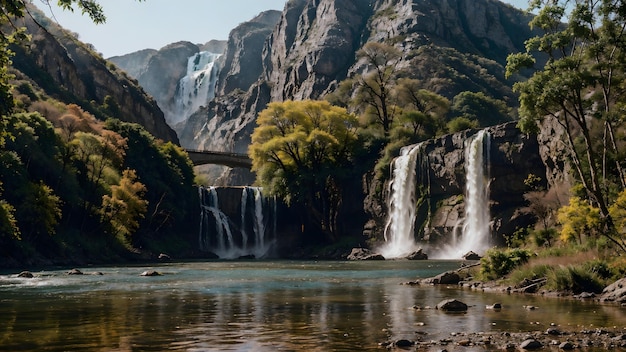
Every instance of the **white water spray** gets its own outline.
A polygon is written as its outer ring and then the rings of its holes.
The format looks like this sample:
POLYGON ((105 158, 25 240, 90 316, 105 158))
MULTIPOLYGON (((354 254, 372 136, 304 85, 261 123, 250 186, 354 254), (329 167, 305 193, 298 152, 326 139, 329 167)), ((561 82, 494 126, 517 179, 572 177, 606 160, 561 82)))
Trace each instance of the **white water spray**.
POLYGON ((455 233, 451 242, 444 247, 437 257, 442 258, 458 259, 470 251, 483 255, 486 250, 491 246, 490 241, 489 183, 488 167, 491 135, 483 129, 466 142, 465 151, 465 161, 466 183, 465 206, 462 233, 460 237, 455 233))
POLYGON ((215 97, 215 88, 219 72, 219 68, 216 61, 220 54, 203 51, 192 56, 188 59, 186 75, 179 81, 175 98, 174 112, 168 115, 168 123, 173 124, 186 120, 188 117, 215 97))
POLYGON ((419 249, 414 237, 414 226, 416 214, 416 165, 419 154, 422 148, 422 143, 402 148, 400 156, 394 159, 392 179, 389 185, 388 210, 389 212, 387 223, 385 229, 385 243, 379 251, 386 259, 404 257, 419 249))

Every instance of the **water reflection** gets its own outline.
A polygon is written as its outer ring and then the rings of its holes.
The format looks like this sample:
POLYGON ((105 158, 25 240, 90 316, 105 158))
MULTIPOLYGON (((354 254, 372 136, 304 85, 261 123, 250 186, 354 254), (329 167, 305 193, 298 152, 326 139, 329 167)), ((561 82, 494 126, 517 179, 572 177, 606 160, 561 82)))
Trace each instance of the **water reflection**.
POLYGON ((213 351, 379 350, 378 342, 405 338, 412 339, 437 340, 453 332, 508 331, 544 330, 549 324, 592 326, 622 325, 626 318, 623 310, 614 307, 554 299, 488 294, 442 287, 413 287, 398 284, 419 276, 429 276, 459 266, 454 262, 398 262, 385 263, 301 262, 227 262, 176 264, 155 268, 167 275, 147 279, 137 275, 146 268, 97 268, 104 276, 69 277, 58 271, 39 273, 35 280, 17 279, 10 275, 0 276, 0 350, 47 351, 83 350, 122 351, 150 350, 213 351), (433 306, 446 298, 457 298, 471 306, 466 314, 448 314, 432 309, 415 310, 413 306, 433 306), (502 302, 502 311, 487 310, 484 305, 502 302), (538 310, 528 311, 522 305, 540 306, 538 310))

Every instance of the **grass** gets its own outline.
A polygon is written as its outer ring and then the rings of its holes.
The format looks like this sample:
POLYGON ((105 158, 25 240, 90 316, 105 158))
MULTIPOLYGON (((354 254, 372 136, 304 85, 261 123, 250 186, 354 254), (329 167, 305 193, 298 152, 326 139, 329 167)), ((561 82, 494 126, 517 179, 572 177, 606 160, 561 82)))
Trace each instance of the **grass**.
POLYGON ((580 251, 580 248, 568 247, 552 248, 540 251, 526 263, 511 270, 504 280, 506 284, 518 287, 523 281, 545 278, 546 282, 543 288, 550 291, 556 291, 577 294, 584 292, 600 293, 606 286, 623 276, 626 271, 626 258, 609 256, 603 257, 595 250, 580 251))

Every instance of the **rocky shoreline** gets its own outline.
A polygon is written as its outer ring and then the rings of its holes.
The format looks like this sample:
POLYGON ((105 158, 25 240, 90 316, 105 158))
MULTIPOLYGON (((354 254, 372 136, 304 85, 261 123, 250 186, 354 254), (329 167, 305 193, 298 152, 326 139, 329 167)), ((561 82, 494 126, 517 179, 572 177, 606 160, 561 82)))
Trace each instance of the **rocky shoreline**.
POLYGON ((453 332, 447 337, 434 340, 429 338, 428 334, 421 334, 414 340, 385 341, 378 344, 382 347, 393 349, 397 348, 414 350, 453 351, 459 350, 466 351, 481 350, 503 351, 526 350, 548 350, 555 351, 559 350, 598 351, 619 351, 626 350, 626 330, 622 328, 600 328, 592 330, 564 331, 554 327, 551 327, 543 331, 519 332, 478 332, 474 333, 460 332, 453 332))
MULTIPOLYGON (((591 329, 557 326, 551 323, 548 329, 524 332, 451 332, 449 336, 433 339, 426 333, 416 333, 417 338, 412 340, 383 341, 378 345, 390 349, 399 349, 438 351, 453 351, 460 350, 464 351, 483 350, 503 351, 524 350, 540 350, 563 351, 569 350, 588 351, 626 351, 626 320, 623 326, 601 327, 591 329)), ((583 293, 575 295, 567 292, 557 292, 541 290, 542 282, 529 282, 521 287, 504 286, 496 282, 484 282, 474 281, 470 278, 464 281, 459 272, 480 264, 475 263, 453 271, 445 272, 434 277, 402 283, 408 285, 438 285, 455 286, 461 289, 467 289, 506 294, 537 295, 547 297, 554 297, 594 301, 600 303, 615 304, 616 309, 626 309, 626 278, 621 279, 606 287, 601 294, 583 293)), ((435 307, 412 307, 416 309, 438 309, 465 312, 468 306, 463 303, 455 300, 454 309, 443 309, 445 301, 440 303, 435 307)), ((503 308, 498 302, 485 308, 498 310, 503 308)), ((537 308, 532 306, 523 306, 530 310, 537 308)))

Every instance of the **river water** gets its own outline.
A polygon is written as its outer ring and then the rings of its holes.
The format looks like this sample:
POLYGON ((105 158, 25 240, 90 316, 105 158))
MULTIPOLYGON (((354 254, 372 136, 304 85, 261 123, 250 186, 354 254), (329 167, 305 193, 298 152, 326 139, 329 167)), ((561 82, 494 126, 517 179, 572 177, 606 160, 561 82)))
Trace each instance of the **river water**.
POLYGON ((0 275, 0 351, 164 351, 381 351, 380 342, 407 339, 439 340, 453 332, 522 331, 545 330, 551 323, 571 327, 622 326, 626 320, 626 312, 617 306, 592 304, 569 300, 500 294, 491 294, 456 288, 399 285, 406 281, 432 276, 459 267, 459 261, 399 261, 374 262, 226 261, 161 264, 152 266, 98 267, 80 268, 87 276, 66 275, 66 270, 36 271, 33 279, 17 278, 14 273, 0 275), (457 298, 470 306, 466 314, 448 314, 434 309, 416 310, 412 306, 433 306, 447 298, 457 298), (164 275, 155 277, 139 276, 144 270, 156 270, 164 275), (497 302, 504 306, 499 312, 484 307, 497 302), (539 306, 536 310, 528 311, 523 305, 539 306))

